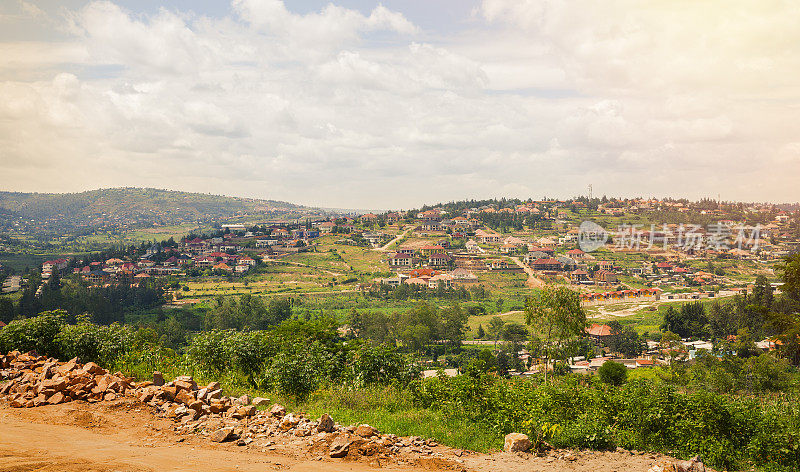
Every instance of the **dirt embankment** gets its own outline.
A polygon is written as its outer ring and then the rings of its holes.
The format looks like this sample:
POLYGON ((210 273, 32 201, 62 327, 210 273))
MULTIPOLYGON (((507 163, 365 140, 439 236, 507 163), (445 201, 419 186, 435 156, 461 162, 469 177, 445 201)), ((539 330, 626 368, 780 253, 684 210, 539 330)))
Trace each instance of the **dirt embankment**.
POLYGON ((63 363, 29 354, 13 353, 0 358, 0 472, 55 471, 255 471, 274 470, 356 472, 373 470, 534 471, 562 470, 611 472, 624 471, 648 471, 653 465, 671 463, 664 456, 631 452, 551 451, 545 456, 522 453, 479 454, 441 446, 434 441, 383 434, 368 425, 339 426, 327 414, 315 422, 299 413, 288 413, 278 404, 268 411, 257 411, 248 398, 223 397, 215 382, 201 389, 189 378, 182 378, 157 386, 150 382, 136 383, 118 373, 111 374, 92 363, 81 365, 75 360, 63 363))

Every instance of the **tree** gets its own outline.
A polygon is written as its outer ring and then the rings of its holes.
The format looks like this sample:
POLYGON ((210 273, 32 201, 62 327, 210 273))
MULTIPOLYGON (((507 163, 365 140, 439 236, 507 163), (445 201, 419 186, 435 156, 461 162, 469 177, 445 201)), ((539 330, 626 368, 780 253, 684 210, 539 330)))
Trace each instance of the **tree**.
POLYGON ((484 338, 486 334, 481 324, 479 324, 477 331, 477 338, 480 339, 484 338))
POLYGON ((490 320, 488 328, 488 332, 491 337, 495 342, 495 346, 502 333, 505 322, 503 319, 498 316, 493 316, 490 320))
POLYGON ((796 254, 786 257, 783 267, 783 273, 781 291, 796 302, 800 302, 800 253, 796 253, 796 254))
POLYGON ((709 332, 708 322, 703 305, 699 302, 691 302, 682 305, 678 311, 672 305, 667 309, 661 329, 665 331, 671 331, 683 337, 701 337, 709 332))
POLYGON ((767 279, 764 275, 758 275, 755 281, 752 296, 752 303, 761 307, 765 310, 769 310, 772 306, 773 298, 773 290, 767 279))
POLYGON ((614 352, 617 352, 629 357, 634 356, 638 356, 643 350, 643 344, 640 340, 637 332, 631 326, 623 327, 619 321, 614 320, 608 323, 612 333, 607 342, 608 347, 614 352))
POLYGON ((586 315, 580 305, 578 293, 564 287, 546 287, 539 292, 537 297, 530 297, 526 299, 525 310, 526 323, 536 327, 543 339, 544 345, 545 383, 547 380, 547 372, 551 350, 555 345, 560 346, 565 340, 583 333, 587 324, 586 315))
POLYGON ((669 365, 672 366, 674 361, 682 361, 686 359, 687 355, 686 347, 682 342, 680 336, 670 331, 666 331, 662 335, 660 344, 660 348, 667 351, 670 361, 669 365))
POLYGON ((502 334, 502 338, 506 341, 511 343, 513 347, 513 352, 518 352, 518 345, 528 339, 529 333, 527 328, 523 325, 519 323, 509 323, 504 326, 502 334))
POLYGON ((457 305, 446 308, 441 311, 441 327, 437 337, 442 340, 446 340, 450 345, 460 345, 464 338, 465 332, 467 328, 466 324, 468 319, 468 314, 457 305))
POLYGON ((627 368, 624 364, 611 361, 606 361, 598 370, 599 377, 603 382, 611 385, 618 386, 625 382, 627 378, 627 368))

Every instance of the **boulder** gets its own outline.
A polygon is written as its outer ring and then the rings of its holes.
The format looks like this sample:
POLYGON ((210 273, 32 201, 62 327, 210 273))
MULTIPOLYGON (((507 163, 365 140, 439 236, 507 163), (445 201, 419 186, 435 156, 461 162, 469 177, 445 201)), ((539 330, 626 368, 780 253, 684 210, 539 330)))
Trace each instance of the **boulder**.
POLYGON ((196 401, 193 394, 192 394, 187 390, 182 390, 177 391, 179 392, 175 396, 175 401, 182 404, 187 405, 191 404, 196 401))
POLYGON ((269 405, 270 399, 261 397, 257 397, 252 400, 252 405, 257 406, 255 407, 265 406, 269 405))
POLYGON ((341 458, 347 456, 350 447, 353 441, 347 434, 341 434, 332 441, 329 448, 331 458, 341 458))
POLYGON ((94 362, 89 362, 83 366, 82 373, 88 373, 94 375, 102 375, 108 373, 94 362))
POLYGON ((273 404, 271 408, 270 409, 270 415, 274 417, 283 417, 286 413, 286 409, 281 405, 277 404, 273 404))
POLYGON ((332 432, 334 429, 334 422, 332 418, 326 413, 320 417, 318 421, 317 430, 319 432, 332 432))
POLYGON ((531 448, 532 444, 527 435, 520 433, 510 433, 505 436, 504 445, 504 450, 507 452, 526 452, 531 448))
POLYGON ((156 386, 163 386, 165 383, 162 373, 158 371, 154 371, 153 374, 153 380, 152 384, 156 386))
POLYGON ((378 430, 371 426, 366 424, 362 424, 357 427, 355 431, 355 434, 361 437, 365 438, 369 438, 378 434, 378 430))
POLYGON ((685 461, 677 461, 673 464, 675 472, 705 472, 705 467, 697 455, 689 460, 685 461))
POLYGON ((226 427, 218 430, 213 433, 210 437, 211 441, 221 443, 229 440, 233 438, 234 434, 234 427, 226 427))
POLYGON ((290 413, 283 418, 279 425, 281 430, 286 431, 290 430, 296 426, 300 423, 300 418, 295 416, 290 413))
POLYGON ((251 402, 251 398, 247 395, 243 395, 234 400, 235 405, 245 406, 250 404, 251 402))

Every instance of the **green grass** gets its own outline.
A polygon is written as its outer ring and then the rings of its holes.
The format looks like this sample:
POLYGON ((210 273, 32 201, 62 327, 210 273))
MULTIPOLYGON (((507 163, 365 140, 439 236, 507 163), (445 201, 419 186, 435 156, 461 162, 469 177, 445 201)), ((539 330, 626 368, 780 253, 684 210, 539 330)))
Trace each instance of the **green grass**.
POLYGON ((418 436, 424 439, 431 438, 447 446, 481 452, 492 452, 502 448, 503 438, 495 429, 480 426, 468 421, 446 417, 440 412, 414 406, 409 391, 392 386, 360 388, 356 390, 340 387, 319 389, 305 401, 299 402, 290 397, 249 387, 242 377, 235 375, 205 376, 177 363, 178 357, 164 356, 146 364, 118 362, 112 369, 119 370, 140 380, 151 380, 153 370, 160 370, 168 381, 180 375, 192 374, 200 386, 215 381, 220 382, 225 395, 238 396, 245 394, 255 397, 264 397, 281 404, 291 411, 300 412, 311 418, 317 418, 326 412, 338 423, 345 425, 366 423, 378 428, 381 432, 406 436, 418 436))
POLYGON ((488 452, 502 448, 503 437, 491 428, 482 427, 462 419, 447 418, 439 412, 413 406, 408 392, 393 387, 373 388, 351 390, 340 388, 318 391, 306 402, 294 406, 311 417, 319 417, 323 413, 329 413, 338 423, 345 424, 367 423, 384 432, 407 436, 419 436, 423 438, 433 438, 437 441, 448 446, 475 451, 488 452))

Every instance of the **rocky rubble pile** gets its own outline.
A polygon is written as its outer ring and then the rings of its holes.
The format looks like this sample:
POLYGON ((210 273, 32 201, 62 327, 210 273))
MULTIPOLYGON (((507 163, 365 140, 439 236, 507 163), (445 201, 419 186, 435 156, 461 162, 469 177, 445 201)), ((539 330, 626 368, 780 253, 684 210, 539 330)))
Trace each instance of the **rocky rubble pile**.
MULTIPOLYGON (((314 421, 300 414, 287 413, 283 406, 274 403, 268 410, 259 411, 257 407, 269 405, 269 399, 224 396, 217 381, 201 387, 189 376, 180 376, 166 383, 161 374, 155 371, 152 381, 136 382, 118 372, 112 374, 94 363, 81 364, 77 358, 64 362, 30 353, 22 353, 15 351, 0 357, 0 383, 0 399, 8 400, 11 407, 28 408, 80 400, 89 402, 112 401, 124 396, 135 398, 155 409, 157 414, 175 420, 177 432, 200 434, 215 442, 235 441, 236 445, 261 447, 271 451, 280 438, 280 443, 293 442, 320 456, 326 455, 333 458, 386 457, 398 454, 413 454, 418 456, 443 457, 443 448, 436 452, 437 443, 430 439, 382 434, 375 428, 366 424, 346 426, 339 425, 326 413, 314 421)), ((464 453, 456 451, 457 457, 464 453)))
POLYGON ((51 358, 47 358, 31 353, 24 354, 15 351, 4 356, 0 355, 0 380, 11 380, 0 386, 0 396, 5 396, 10 402, 10 407, 34 407, 50 404, 57 404, 77 400, 84 400, 89 402, 110 401, 127 394, 134 388, 133 380, 118 372, 111 374, 106 370, 92 362, 81 365, 76 358, 63 363, 51 358))

